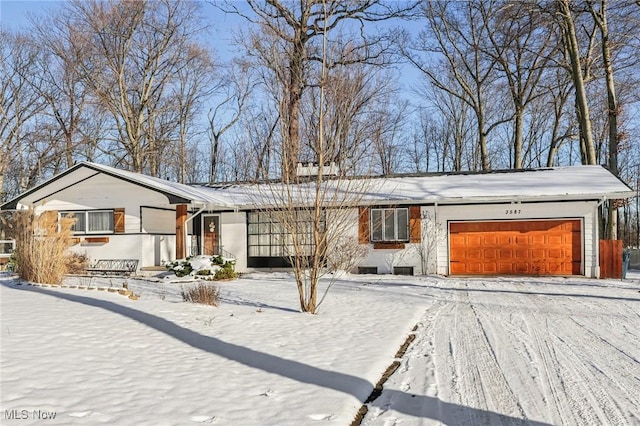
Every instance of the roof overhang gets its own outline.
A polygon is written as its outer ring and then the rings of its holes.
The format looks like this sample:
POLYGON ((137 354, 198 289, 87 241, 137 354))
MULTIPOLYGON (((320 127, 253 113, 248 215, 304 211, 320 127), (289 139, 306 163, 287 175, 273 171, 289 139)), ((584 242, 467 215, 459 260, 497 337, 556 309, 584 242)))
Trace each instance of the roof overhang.
POLYGON ((16 210, 19 205, 26 206, 35 206, 51 198, 57 194, 82 182, 89 180, 98 175, 103 174, 155 192, 166 197, 169 205, 183 204, 201 206, 205 206, 209 208, 235 208, 224 200, 205 196, 194 191, 185 185, 175 184, 146 176, 92 163, 84 162, 77 164, 37 186, 28 190, 11 200, 1 205, 0 210, 16 210))

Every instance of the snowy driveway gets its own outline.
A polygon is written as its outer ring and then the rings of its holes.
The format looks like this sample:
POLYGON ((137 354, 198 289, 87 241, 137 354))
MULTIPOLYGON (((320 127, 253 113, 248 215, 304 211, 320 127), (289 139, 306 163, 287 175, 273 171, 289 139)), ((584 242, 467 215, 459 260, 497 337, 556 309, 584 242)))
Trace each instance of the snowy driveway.
POLYGON ((414 343, 406 354, 398 370, 385 385, 385 391, 370 409, 363 425, 412 424, 487 425, 512 424, 598 425, 640 425, 640 283, 636 280, 625 281, 576 279, 497 279, 442 280, 425 284, 424 293, 437 299, 420 321, 414 343))

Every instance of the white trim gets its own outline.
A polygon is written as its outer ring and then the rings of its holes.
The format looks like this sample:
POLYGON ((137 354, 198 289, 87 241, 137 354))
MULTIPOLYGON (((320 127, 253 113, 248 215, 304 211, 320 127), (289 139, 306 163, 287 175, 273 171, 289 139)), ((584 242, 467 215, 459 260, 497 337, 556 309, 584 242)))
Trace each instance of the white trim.
POLYGON ((115 209, 84 209, 82 210, 62 210, 58 212, 58 219, 69 214, 84 214, 84 230, 80 231, 71 230, 74 235, 87 235, 110 234, 114 234, 115 230, 115 209), (111 229, 103 230, 89 230, 89 213, 111 213, 111 229))
POLYGON ((410 226, 410 221, 409 208, 405 207, 378 207, 374 208, 370 208, 369 226, 370 242, 378 243, 381 242, 409 242, 411 233, 410 226), (393 210, 394 228, 394 232, 393 239, 386 238, 385 231, 385 211, 389 210, 393 210), (398 211, 404 210, 406 214, 406 221, 407 227, 406 231, 407 235, 407 239, 398 239, 398 211), (376 211, 382 211, 381 223, 382 238, 376 240, 373 236, 373 213, 376 211))

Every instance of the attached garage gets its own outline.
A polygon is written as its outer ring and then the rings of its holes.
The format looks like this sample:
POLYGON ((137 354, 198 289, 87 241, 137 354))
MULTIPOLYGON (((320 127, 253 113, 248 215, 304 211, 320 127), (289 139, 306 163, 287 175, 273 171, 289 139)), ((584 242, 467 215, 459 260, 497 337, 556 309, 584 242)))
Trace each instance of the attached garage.
POLYGON ((449 227, 449 269, 451 275, 583 275, 582 257, 582 223, 580 219, 560 219, 558 220, 524 220, 469 222, 450 222, 449 227))

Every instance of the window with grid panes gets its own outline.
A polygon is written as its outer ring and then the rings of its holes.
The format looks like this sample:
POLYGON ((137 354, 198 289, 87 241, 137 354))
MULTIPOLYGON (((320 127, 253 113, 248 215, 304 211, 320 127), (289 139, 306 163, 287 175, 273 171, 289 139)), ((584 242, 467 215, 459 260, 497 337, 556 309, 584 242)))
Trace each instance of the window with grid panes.
POLYGON ((370 214, 370 231, 371 241, 378 242, 409 242, 409 212, 408 208, 372 208, 370 214))
MULTIPOLYGON (((267 212, 250 212, 248 215, 248 257, 288 257, 295 254, 295 245, 300 249, 299 255, 311 255, 313 250, 313 219, 312 212, 300 210, 293 213, 295 222, 294 231, 285 228, 278 220, 279 214, 267 212)), ((322 225, 324 227, 324 218, 322 225)))

